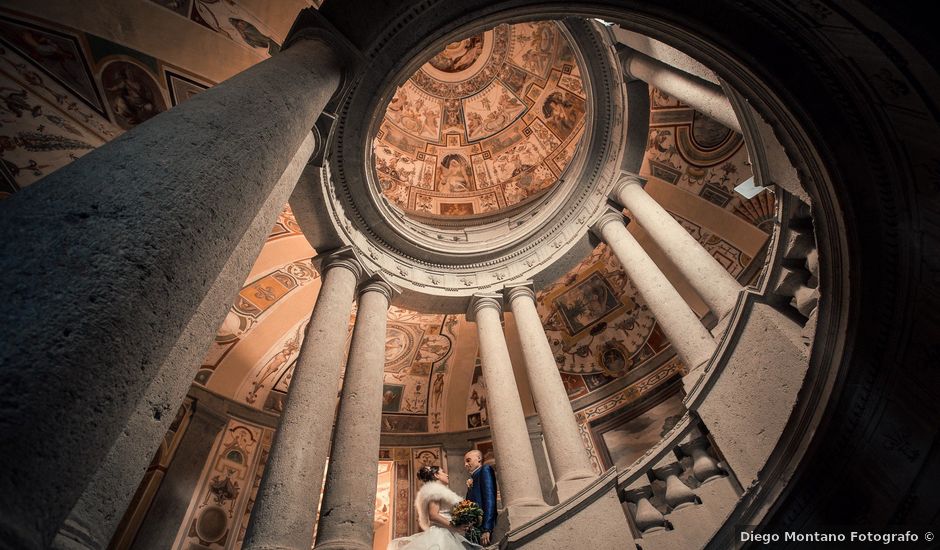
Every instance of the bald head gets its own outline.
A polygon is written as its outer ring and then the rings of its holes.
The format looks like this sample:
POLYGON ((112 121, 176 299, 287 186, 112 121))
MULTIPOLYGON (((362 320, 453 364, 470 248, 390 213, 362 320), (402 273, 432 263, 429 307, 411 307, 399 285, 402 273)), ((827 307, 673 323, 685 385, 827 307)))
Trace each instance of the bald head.
POLYGON ((482 465, 483 460, 483 456, 481 451, 475 449, 467 452, 464 457, 464 463, 466 470, 467 468, 468 473, 472 473, 478 468, 482 465))

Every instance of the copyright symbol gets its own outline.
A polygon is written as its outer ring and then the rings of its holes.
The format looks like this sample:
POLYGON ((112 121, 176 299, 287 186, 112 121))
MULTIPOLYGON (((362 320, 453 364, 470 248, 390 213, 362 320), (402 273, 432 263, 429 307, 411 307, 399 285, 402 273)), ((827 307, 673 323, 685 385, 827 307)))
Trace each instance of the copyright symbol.
POLYGON ((927 532, 924 536, 925 540, 929 542, 934 540, 934 533, 932 532, 927 532))

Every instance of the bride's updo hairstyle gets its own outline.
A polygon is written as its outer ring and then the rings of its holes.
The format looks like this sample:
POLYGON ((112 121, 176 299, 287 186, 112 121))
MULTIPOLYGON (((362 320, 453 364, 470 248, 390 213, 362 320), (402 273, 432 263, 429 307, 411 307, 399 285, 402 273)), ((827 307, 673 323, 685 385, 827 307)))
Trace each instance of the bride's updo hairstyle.
POLYGON ((423 466, 418 470, 417 476, 421 481, 426 482, 435 481, 437 475, 441 468, 437 466, 423 466))

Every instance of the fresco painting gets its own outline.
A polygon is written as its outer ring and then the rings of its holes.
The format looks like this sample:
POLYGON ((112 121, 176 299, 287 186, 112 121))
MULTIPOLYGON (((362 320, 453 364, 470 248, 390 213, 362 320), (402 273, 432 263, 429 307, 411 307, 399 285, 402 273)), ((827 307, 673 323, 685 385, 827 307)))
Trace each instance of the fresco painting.
POLYGON ((280 50, 280 46, 273 37, 273 33, 250 12, 234 0, 194 0, 190 16, 192 20, 216 32, 245 47, 271 55, 275 54, 280 50))
POLYGON ((627 468, 648 449, 654 445, 675 425, 685 412, 681 395, 677 393, 645 411, 636 417, 625 420, 601 434, 603 441, 612 464, 619 468, 627 468))
POLYGON ((451 44, 400 86, 388 104, 385 118, 373 143, 376 176, 383 194, 399 209, 424 216, 462 217, 492 213, 523 203, 550 190, 561 178, 584 131, 586 93, 568 44, 555 22, 534 24, 505 25, 451 44))
POLYGON ((622 306, 609 283, 601 274, 594 273, 556 298, 554 304, 558 309, 565 324, 571 335, 577 335, 605 316, 622 306))
POLYGON ((471 384, 469 390, 466 412, 467 422, 467 428, 477 428, 489 425, 487 410, 487 404, 486 389, 482 373, 482 367, 478 358, 472 376, 471 384))
POLYGON ((31 22, 4 17, 0 17, 0 37, 9 46, 28 59, 57 82, 65 87, 79 99, 100 114, 104 115, 104 107, 87 59, 82 49, 79 33, 72 34, 40 26, 31 22))
POLYGON ((128 129, 148 120, 167 109, 167 105, 157 81, 147 70, 134 62, 119 59, 105 63, 100 75, 110 111, 121 128, 128 129))
POLYGON ((402 395, 404 386, 398 385, 392 385, 386 384, 383 386, 382 407, 383 412, 398 411, 401 405, 402 395))

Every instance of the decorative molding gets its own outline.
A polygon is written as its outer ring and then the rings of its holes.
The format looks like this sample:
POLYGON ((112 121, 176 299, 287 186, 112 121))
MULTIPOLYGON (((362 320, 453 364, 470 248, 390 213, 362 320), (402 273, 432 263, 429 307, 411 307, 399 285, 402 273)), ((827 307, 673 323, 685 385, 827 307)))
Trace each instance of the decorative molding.
POLYGON ((609 198, 619 204, 622 202, 620 198, 622 192, 625 187, 629 185, 638 185, 642 188, 645 188, 647 180, 638 174, 623 170, 619 178, 613 188, 609 196, 609 198))
POLYGON ((370 292, 375 292, 380 293, 385 296, 388 304, 400 293, 400 289, 388 281, 381 273, 373 276, 361 284, 359 288, 359 294, 360 300, 365 293, 370 292))
POLYGON ((528 280, 506 285, 503 290, 503 294, 506 302, 510 304, 518 297, 528 297, 535 305, 537 298, 534 289, 534 285, 531 280, 528 280))
POLYGON ((502 295, 498 293, 479 293, 472 296, 469 308, 467 312, 467 320, 471 322, 476 322, 477 313, 486 308, 492 308, 496 310, 498 314, 502 315, 502 295))
POLYGON ((603 241, 602 231, 605 226, 610 223, 615 222, 625 225, 630 222, 630 218, 623 214, 622 209, 609 204, 590 222, 590 231, 599 239, 603 241))

